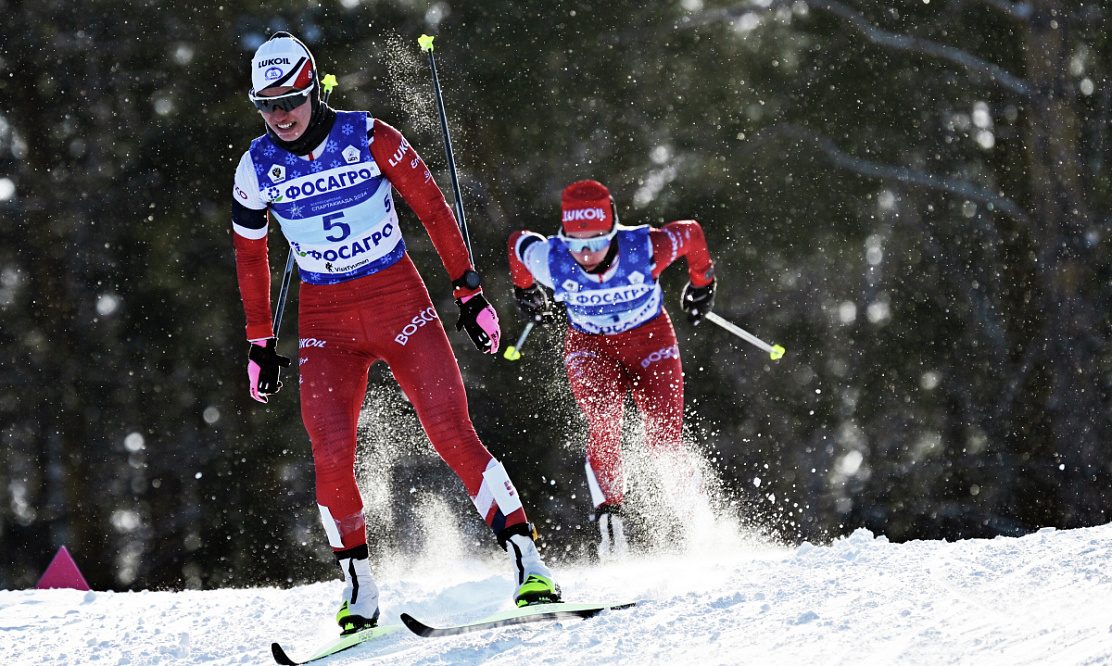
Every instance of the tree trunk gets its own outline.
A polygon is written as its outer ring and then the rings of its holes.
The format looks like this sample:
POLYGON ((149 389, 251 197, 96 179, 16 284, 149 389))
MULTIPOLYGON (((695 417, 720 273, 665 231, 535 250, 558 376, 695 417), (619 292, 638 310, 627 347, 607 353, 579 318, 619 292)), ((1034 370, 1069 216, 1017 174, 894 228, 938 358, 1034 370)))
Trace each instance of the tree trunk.
POLYGON ((1066 14, 1074 10, 1069 0, 1034 0, 1035 14, 1026 36, 1025 53, 1027 76, 1038 91, 1027 114, 1026 137, 1029 171, 1029 208, 1033 213, 1043 317, 1043 340, 1031 342, 1044 345, 1041 376, 1047 385, 1033 388, 1045 401, 1052 441, 1040 450, 1054 457, 1039 460, 1036 473, 1057 486, 1057 515, 1061 528, 1103 522, 1102 506, 1108 493, 1107 473, 1102 469, 1110 433, 1105 397, 1096 360, 1106 341, 1101 339, 1094 297, 1087 291, 1094 278, 1084 235, 1092 220, 1082 179, 1080 120, 1075 106, 1077 93, 1068 76, 1071 51, 1066 14))

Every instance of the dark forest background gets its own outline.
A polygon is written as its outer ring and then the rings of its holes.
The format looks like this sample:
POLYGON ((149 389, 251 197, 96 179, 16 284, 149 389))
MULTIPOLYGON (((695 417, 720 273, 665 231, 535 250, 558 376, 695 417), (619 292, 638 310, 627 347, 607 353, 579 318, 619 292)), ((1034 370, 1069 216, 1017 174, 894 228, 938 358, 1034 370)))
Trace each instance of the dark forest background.
MULTIPOLYGON (((1072 0, 691 0, 656 2, 350 0, 249 2, 0 0, 0 507, 0 588, 32 587, 58 546, 66 545, 95 589, 140 589, 295 583, 335 576, 314 504, 308 440, 300 421, 295 376, 266 407, 247 396, 243 318, 235 277, 229 210, 234 166, 263 123, 247 100, 249 55, 274 30, 292 30, 311 46, 322 71, 339 76, 333 106, 368 110, 406 133, 451 197, 428 67, 416 39, 432 33, 477 262, 511 343, 523 327, 512 301, 504 241, 518 227, 554 233, 561 187, 587 176, 608 184, 627 225, 697 218, 718 263, 718 313, 788 351, 778 362, 708 323, 694 329, 677 313, 685 270, 674 266, 662 278, 685 364, 689 440, 720 482, 719 502, 753 529, 786 543, 826 541, 863 526, 894 540, 988 537, 1104 523, 1112 510, 1111 239, 1112 3, 1072 0)), ((480 437, 510 471, 554 561, 584 556, 588 509, 581 460, 586 427, 565 387, 557 328, 532 335, 519 362, 478 354, 466 337, 450 329, 480 437)), ((482 527, 459 486, 434 456, 385 368, 375 367, 364 416, 362 472, 376 549, 403 551, 436 542, 436 526, 422 521, 422 507, 444 506, 477 536, 482 527)), ((457 317, 446 275, 417 219, 402 205, 407 242, 449 327, 457 317)), ((291 307, 279 351, 296 354, 296 307, 291 307)), ((286 257, 281 238, 271 238, 276 278, 286 257)))

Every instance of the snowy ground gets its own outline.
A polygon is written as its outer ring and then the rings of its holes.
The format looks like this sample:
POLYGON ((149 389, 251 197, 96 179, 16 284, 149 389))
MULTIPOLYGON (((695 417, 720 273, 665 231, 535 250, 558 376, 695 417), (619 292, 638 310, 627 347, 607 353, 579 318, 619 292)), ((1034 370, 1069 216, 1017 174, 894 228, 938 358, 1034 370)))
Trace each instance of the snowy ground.
MULTIPOLYGON (((529 664, 972 664, 1112 664, 1112 525, 1068 531, 1045 530, 1022 538, 893 544, 862 529, 830 546, 783 549, 734 538, 690 555, 633 559, 621 564, 557 570, 568 600, 637 600, 637 607, 596 617, 528 628, 508 628, 455 637, 422 639, 404 632, 332 657, 321 665, 378 664, 529 664)), ((268 664, 270 642, 280 640, 295 659, 335 632, 330 623, 341 585, 337 580, 293 589, 235 589, 208 591, 119 593, 67 591, 0 591, 0 652, 4 664, 93 664, 107 666, 268 664)), ((509 607, 511 583, 502 561, 452 558, 387 567, 380 575, 385 623, 396 623, 402 610, 435 624, 475 619, 509 607)))

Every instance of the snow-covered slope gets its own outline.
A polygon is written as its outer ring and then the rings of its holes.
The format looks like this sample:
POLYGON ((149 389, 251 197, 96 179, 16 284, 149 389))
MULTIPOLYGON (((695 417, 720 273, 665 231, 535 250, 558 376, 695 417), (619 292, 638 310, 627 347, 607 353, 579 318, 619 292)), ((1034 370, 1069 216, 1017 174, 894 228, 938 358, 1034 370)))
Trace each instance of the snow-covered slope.
MULTIPOLYGON (((504 629, 447 638, 422 639, 404 632, 332 657, 321 664, 506 664, 762 664, 1112 664, 1112 525, 1066 531, 1045 530, 1022 538, 893 544, 862 529, 830 546, 781 549, 734 537, 684 555, 635 558, 624 563, 557 570, 567 600, 637 600, 639 606, 583 621, 504 629)), ((233 589, 209 591, 118 593, 68 591, 0 591, 0 659, 6 664, 93 664, 106 666, 272 664, 268 644, 277 639, 296 657, 335 633, 331 621, 341 585, 338 580, 291 589, 233 589)), ((511 606, 508 566, 493 559, 428 559, 388 566, 380 573, 384 623, 396 623, 402 610, 435 624, 476 619, 511 606)))

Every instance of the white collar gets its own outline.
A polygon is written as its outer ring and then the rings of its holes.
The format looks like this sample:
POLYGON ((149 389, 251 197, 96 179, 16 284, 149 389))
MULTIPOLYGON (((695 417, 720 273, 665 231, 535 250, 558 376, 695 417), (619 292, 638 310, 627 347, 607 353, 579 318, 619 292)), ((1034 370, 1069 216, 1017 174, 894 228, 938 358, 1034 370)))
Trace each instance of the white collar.
POLYGON ((319 159, 323 153, 328 141, 327 136, 318 146, 307 155, 300 157, 305 160, 310 161, 319 159))

